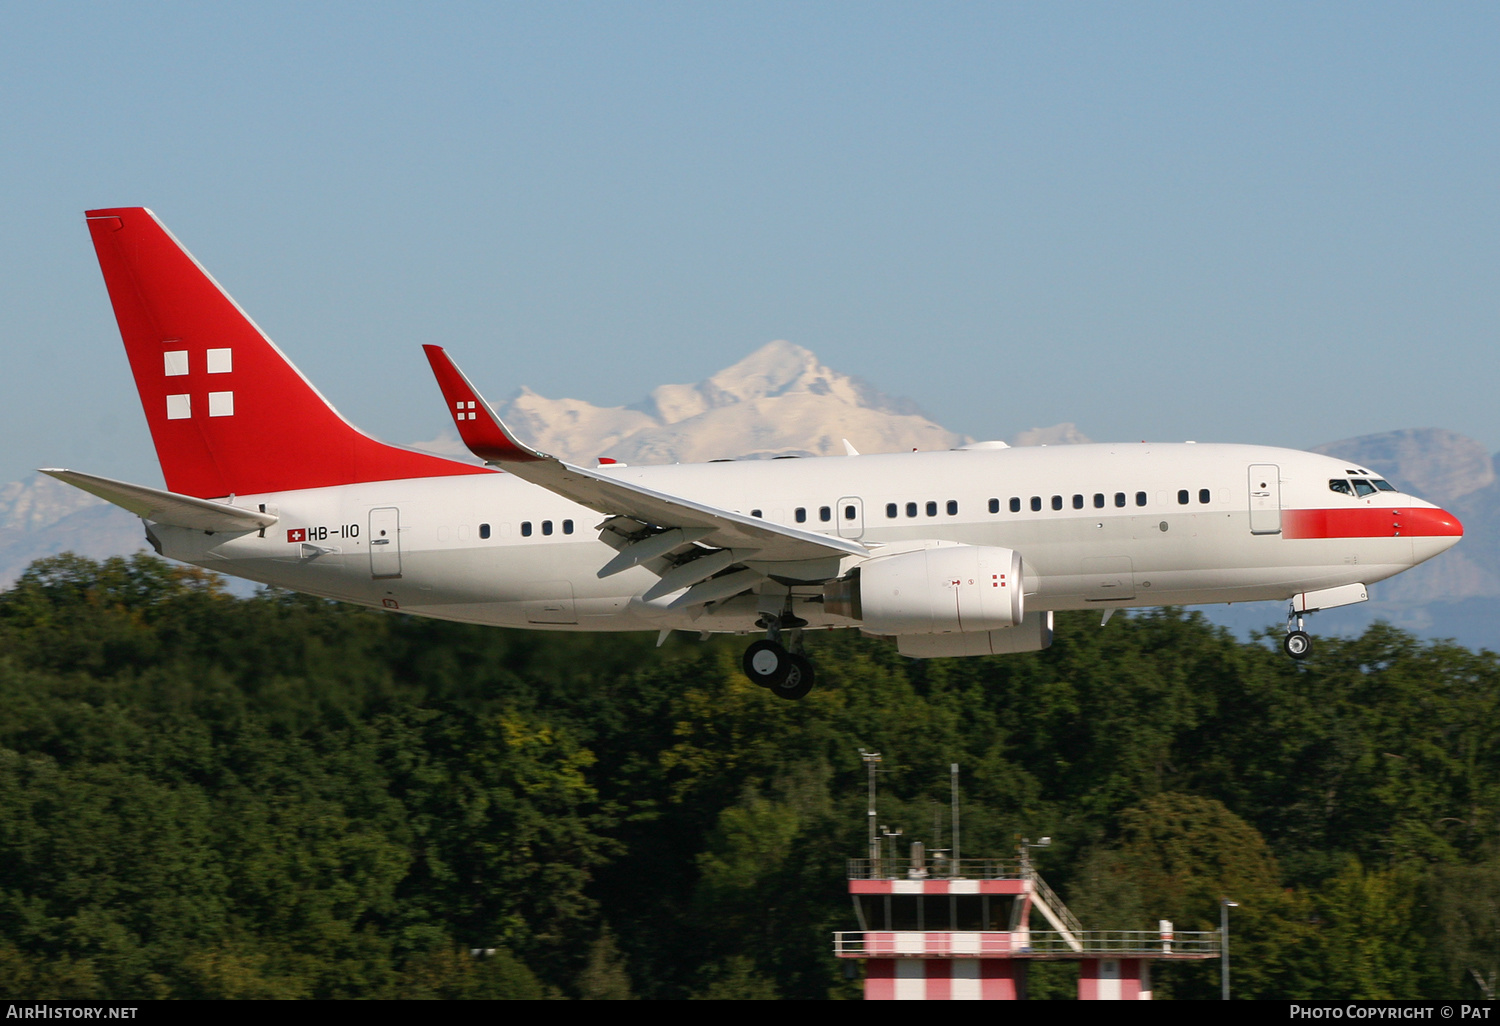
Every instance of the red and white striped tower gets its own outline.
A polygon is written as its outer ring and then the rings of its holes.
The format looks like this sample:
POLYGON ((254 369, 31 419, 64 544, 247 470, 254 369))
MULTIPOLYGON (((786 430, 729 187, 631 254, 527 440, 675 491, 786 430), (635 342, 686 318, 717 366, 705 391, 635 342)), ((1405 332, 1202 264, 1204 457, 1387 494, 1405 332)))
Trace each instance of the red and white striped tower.
POLYGON ((1079 961, 1078 998, 1140 1000, 1151 998, 1150 968, 1153 961, 1207 959, 1219 956, 1219 932, 1173 933, 1170 923, 1162 922, 1157 931, 1085 931, 1028 862, 1024 845, 1019 859, 939 859, 929 867, 918 843, 911 859, 869 858, 849 862, 849 888, 860 930, 835 934, 835 956, 866 961, 865 998, 932 1000, 977 999, 1012 1000, 1025 997, 1026 967, 1038 959, 1079 961), (1048 928, 1032 929, 1030 919, 1033 908, 1042 914, 1048 928))

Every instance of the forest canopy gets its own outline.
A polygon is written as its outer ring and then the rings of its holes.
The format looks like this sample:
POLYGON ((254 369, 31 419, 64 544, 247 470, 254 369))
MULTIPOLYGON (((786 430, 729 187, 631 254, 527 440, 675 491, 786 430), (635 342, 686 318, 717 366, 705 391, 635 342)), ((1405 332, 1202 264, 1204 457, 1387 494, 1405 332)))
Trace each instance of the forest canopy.
MULTIPOLYGON (((861 986, 832 955, 831 932, 855 928, 846 889, 845 860, 864 855, 866 778, 859 748, 881 751, 880 820, 933 847, 946 846, 950 763, 960 764, 964 855, 1010 856, 1021 836, 1054 838, 1036 864, 1088 929, 1217 928, 1220 898, 1233 897, 1237 997, 1444 998, 1491 996, 1500 964, 1500 671, 1494 654, 1418 640, 1381 624, 1352 639, 1323 638, 1307 662, 1288 661, 1267 638, 1243 642, 1175 608, 1111 619, 1060 613, 1054 647, 1031 655, 912 662, 885 642, 846 631, 808 637, 821 683, 803 702, 780 702, 739 674, 739 639, 570 634, 506 631, 382 613, 276 591, 236 598, 211 575, 146 556, 97 562, 65 554, 37 562, 0 600, 0 977, 10 995, 30 998, 283 997, 853 998, 861 986)), ((1217 962, 1160 969, 1158 997, 1216 995, 1217 962)), ((1031 996, 1072 996, 1070 966, 1035 969, 1031 996)))

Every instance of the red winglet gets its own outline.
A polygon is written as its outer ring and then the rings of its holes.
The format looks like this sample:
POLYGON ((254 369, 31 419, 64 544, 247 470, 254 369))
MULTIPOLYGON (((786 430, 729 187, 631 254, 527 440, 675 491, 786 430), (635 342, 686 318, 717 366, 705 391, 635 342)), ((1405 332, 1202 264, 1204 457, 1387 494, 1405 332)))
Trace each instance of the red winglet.
POLYGON ((443 349, 435 344, 423 347, 461 438, 470 451, 480 458, 492 463, 534 462, 548 458, 517 440, 506 427, 443 349))

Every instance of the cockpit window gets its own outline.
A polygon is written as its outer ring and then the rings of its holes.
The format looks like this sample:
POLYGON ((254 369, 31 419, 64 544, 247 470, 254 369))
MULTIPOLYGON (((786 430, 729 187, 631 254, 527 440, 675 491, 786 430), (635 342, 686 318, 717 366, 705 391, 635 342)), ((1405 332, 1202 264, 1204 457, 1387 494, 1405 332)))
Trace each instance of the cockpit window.
POLYGON ((1373 479, 1372 484, 1379 490, 1384 491, 1397 492, 1398 490, 1386 480, 1380 479, 1373 479))
POLYGON ((1362 497, 1372 494, 1376 491, 1375 487, 1366 480, 1358 478, 1353 478, 1351 482, 1356 490, 1357 496, 1362 497))
POLYGON ((1353 490, 1347 479, 1329 479, 1329 490, 1339 493, 1353 496, 1353 490))

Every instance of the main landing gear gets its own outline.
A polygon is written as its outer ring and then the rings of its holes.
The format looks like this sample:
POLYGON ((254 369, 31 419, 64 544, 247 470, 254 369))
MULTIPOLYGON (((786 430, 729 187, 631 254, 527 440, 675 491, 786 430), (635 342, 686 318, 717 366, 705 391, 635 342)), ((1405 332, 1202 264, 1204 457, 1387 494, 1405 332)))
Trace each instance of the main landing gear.
POLYGON ((753 643, 746 650, 742 659, 742 668, 749 679, 783 699, 796 700, 803 698, 812 690, 815 682, 815 673, 812 663, 801 651, 801 629, 807 621, 785 613, 779 618, 763 617, 758 625, 767 630, 767 638, 753 643), (781 643, 783 629, 788 633, 789 648, 781 643))
POLYGON ((1293 607, 1288 610, 1287 632, 1283 640, 1283 648, 1285 653, 1292 658, 1298 660, 1304 660, 1312 651, 1312 640, 1310 636, 1303 628, 1304 624, 1302 615, 1298 614, 1293 607))

